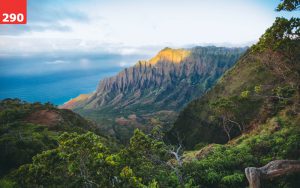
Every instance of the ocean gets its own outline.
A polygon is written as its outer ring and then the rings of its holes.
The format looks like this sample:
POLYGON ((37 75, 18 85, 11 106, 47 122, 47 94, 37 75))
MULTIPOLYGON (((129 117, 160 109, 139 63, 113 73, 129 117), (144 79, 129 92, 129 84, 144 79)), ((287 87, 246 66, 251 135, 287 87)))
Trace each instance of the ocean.
POLYGON ((78 72, 80 71, 57 73, 48 75, 36 76, 0 76, 0 84, 1 88, 0 93, 0 99, 11 98, 18 98, 30 102, 50 102, 57 105, 60 105, 72 98, 76 97, 80 94, 90 93, 96 90, 99 80, 105 77, 111 76, 117 73, 119 69, 112 69, 110 70, 104 70, 88 71, 78 72))
POLYGON ((56 105, 60 105, 80 94, 90 93, 96 90, 98 84, 101 79, 114 75, 123 69, 137 62, 139 59, 143 59, 143 56, 138 55, 132 56, 134 55, 126 56, 101 54, 97 55, 74 58, 62 57, 57 58, 41 57, 28 57, 6 58, 0 58, 0 99, 11 98, 18 98, 25 101, 32 102, 50 102, 56 105))

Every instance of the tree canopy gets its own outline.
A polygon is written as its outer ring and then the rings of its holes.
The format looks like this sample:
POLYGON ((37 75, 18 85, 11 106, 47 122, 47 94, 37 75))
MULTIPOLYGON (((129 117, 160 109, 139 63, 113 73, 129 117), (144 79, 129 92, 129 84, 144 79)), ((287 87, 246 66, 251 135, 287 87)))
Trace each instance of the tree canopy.
POLYGON ((300 0, 282 0, 282 2, 277 6, 276 11, 290 11, 299 10, 300 6, 300 0))

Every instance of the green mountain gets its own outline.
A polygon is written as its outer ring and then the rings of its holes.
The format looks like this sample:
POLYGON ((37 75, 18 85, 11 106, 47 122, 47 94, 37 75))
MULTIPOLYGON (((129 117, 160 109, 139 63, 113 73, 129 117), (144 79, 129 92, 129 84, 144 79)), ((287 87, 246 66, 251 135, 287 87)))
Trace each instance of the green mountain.
POLYGON ((176 49, 166 48, 161 51, 154 57, 148 61, 140 61, 135 65, 122 71, 118 75, 104 79, 100 82, 96 92, 88 95, 82 95, 66 103, 62 108, 69 108, 88 118, 96 121, 107 132, 118 137, 120 140, 128 140, 132 135, 134 129, 139 128, 145 131, 151 130, 154 125, 161 124, 166 128, 173 123, 176 118, 179 111, 191 101, 201 96, 210 88, 211 88, 224 72, 233 66, 246 49, 242 48, 201 47, 200 47, 196 47, 191 49, 176 49))
MULTIPOLYGON (((298 38, 293 39, 287 38, 286 29, 288 27, 289 21, 283 18, 278 18, 272 27, 266 31, 257 44, 252 47, 243 55, 235 66, 225 74, 211 90, 202 97, 190 103, 180 114, 169 134, 169 139, 174 141, 178 138, 182 139, 183 143, 189 148, 193 148, 197 143, 225 143, 229 139, 251 130, 263 123, 277 114, 282 110, 291 106, 292 113, 299 114, 299 93, 300 51, 298 38), (285 29, 282 24, 286 24, 285 29)), ((295 24, 299 22, 292 19, 291 23, 295 24)))

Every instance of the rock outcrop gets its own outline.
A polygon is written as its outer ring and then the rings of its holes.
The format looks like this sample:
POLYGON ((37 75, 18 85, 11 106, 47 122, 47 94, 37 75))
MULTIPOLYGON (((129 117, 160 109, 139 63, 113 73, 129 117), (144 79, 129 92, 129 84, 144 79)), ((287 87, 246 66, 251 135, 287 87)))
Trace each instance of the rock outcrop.
POLYGON ((300 172, 300 161, 296 160, 275 160, 277 161, 272 161, 266 165, 260 168, 250 167, 246 168, 245 171, 246 176, 249 182, 249 187, 252 188, 260 188, 261 186, 261 180, 266 179, 270 179, 289 174, 297 172, 300 172))

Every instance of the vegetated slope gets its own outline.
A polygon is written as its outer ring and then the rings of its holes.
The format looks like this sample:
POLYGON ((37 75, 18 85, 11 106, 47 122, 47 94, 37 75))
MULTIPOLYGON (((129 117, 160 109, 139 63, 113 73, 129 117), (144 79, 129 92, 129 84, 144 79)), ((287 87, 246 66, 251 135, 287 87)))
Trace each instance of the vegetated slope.
MULTIPOLYGON (((220 144, 210 144, 197 151, 186 152, 184 156, 185 160, 184 167, 185 176, 194 180, 194 184, 203 187, 228 187, 232 188, 237 187, 248 187, 248 182, 244 172, 246 167, 261 167, 269 163, 270 161, 284 159, 295 160, 299 160, 300 152, 300 128, 299 124, 300 120, 300 116, 291 113, 292 108, 289 107, 281 111, 275 116, 263 124, 261 124, 250 132, 243 135, 235 139, 224 145, 220 144)), ((300 180, 300 172, 292 174, 287 174, 282 177, 278 177, 271 180, 263 180, 261 186, 265 188, 278 188, 282 187, 295 188, 299 186, 300 180)))
POLYGON ((57 147, 57 137, 63 132, 72 132, 83 133, 89 131, 99 133, 93 123, 86 120, 79 115, 69 110, 64 110, 58 109, 54 106, 48 103, 47 104, 35 103, 28 103, 15 99, 7 99, 0 101, 0 177, 6 174, 11 170, 16 168, 23 164, 29 163, 32 161, 32 157, 41 152, 47 150, 57 147))
POLYGON ((239 135, 243 132, 246 132, 266 121, 287 105, 291 103, 295 107, 294 113, 300 113, 295 109, 299 107, 299 85, 300 81, 299 76, 300 65, 299 56, 300 54, 299 41, 292 41, 293 48, 283 47, 279 50, 269 48, 265 48, 261 50, 258 49, 262 42, 259 43, 247 51, 233 68, 227 72, 209 92, 199 99, 193 101, 181 112, 172 129, 168 134, 168 139, 175 143, 179 139, 183 141, 184 145, 189 148, 193 148, 197 143, 224 143, 228 141, 228 137, 224 128, 224 124, 229 131, 231 138, 239 135), (286 53, 289 48, 289 55, 286 53))
MULTIPOLYGON (((205 95, 189 104, 180 115, 171 131, 165 138, 175 143, 182 142, 189 149, 194 148, 194 151, 189 151, 184 154, 184 163, 182 172, 186 178, 193 181, 193 185, 204 187, 247 187, 248 183, 245 174, 245 167, 261 167, 275 160, 300 160, 300 52, 299 19, 293 19, 277 18, 273 26, 269 28, 256 45, 252 46, 233 68, 225 74, 215 86, 205 95)), ((299 187, 300 173, 297 172, 266 180, 262 180, 261 187, 271 188, 288 187, 292 188, 299 187)))
POLYGON ((239 57, 243 54, 246 49, 242 48, 201 47, 197 47, 190 49, 176 49, 166 48, 159 52, 158 55, 148 61, 141 61, 132 67, 127 68, 115 76, 104 79, 100 82, 96 92, 92 94, 85 100, 77 100, 76 104, 73 100, 65 104, 62 108, 70 108, 84 116, 97 121, 102 127, 106 127, 106 131, 112 134, 116 134, 120 139, 128 140, 132 134, 134 128, 139 128, 145 130, 152 129, 153 125, 162 124, 166 125, 171 124, 181 109, 190 101, 204 94, 216 81, 224 72, 233 66, 239 57))

